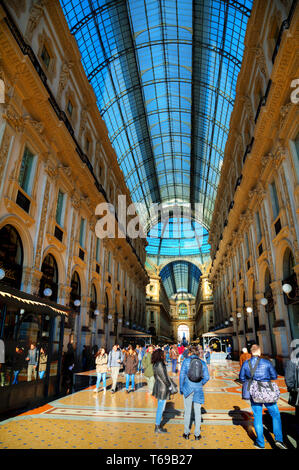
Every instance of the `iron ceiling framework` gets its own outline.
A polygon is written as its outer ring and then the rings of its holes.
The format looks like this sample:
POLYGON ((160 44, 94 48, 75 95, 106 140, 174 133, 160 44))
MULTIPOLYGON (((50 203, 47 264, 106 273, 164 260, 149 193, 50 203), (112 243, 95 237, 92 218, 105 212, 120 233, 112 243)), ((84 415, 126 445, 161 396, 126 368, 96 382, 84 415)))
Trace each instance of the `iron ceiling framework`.
MULTIPOLYGON (((189 254, 200 254, 202 249, 199 245, 197 227, 208 231, 211 222, 232 109, 234 104, 237 79, 241 66, 244 49, 244 38, 253 0, 60 0, 69 27, 77 42, 86 74, 95 92, 100 113, 104 120, 133 201, 137 205, 141 222, 147 230, 152 230, 154 225, 149 222, 153 203, 180 205, 190 204, 192 212, 196 204, 201 207, 200 217, 194 218, 190 226, 195 235, 187 240, 154 241, 149 237, 148 255, 156 257, 172 255, 179 246, 178 255, 189 247, 189 254)), ((160 235, 166 230, 159 226, 160 235)))

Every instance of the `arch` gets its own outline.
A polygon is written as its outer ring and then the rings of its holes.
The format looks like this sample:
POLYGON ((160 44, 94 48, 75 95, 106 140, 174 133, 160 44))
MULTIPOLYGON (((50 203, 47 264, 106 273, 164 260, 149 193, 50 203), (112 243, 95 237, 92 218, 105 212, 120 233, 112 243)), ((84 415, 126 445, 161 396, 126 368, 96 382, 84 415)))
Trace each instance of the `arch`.
POLYGON ((59 283, 63 285, 66 281, 65 271, 65 263, 63 257, 56 247, 55 245, 48 245, 44 250, 42 259, 44 260, 46 256, 50 254, 54 257, 57 264, 59 276, 59 283))
POLYGON ((34 255, 33 242, 29 231, 22 220, 17 216, 11 216, 9 215, 1 219, 0 224, 0 230, 6 225, 10 225, 14 227, 18 232, 22 242, 23 248, 23 267, 29 267, 31 268, 34 264, 34 255))
POLYGON ((22 240, 19 233, 12 224, 5 224, 0 230, 0 267, 4 270, 6 275, 4 279, 4 282, 20 290, 21 285, 23 266, 24 253, 22 240))
POLYGON ((283 279, 288 276, 284 276, 284 258, 287 251, 288 250, 292 253, 294 254, 295 250, 293 248, 291 241, 284 237, 276 248, 275 252, 276 262, 276 269, 277 279, 283 279))
POLYGON ((88 292, 87 284, 85 276, 85 273, 79 264, 77 264, 73 266, 71 273, 71 278, 73 277, 75 270, 79 276, 80 280, 81 292, 81 296, 83 292, 88 292))
POLYGON ((270 276, 271 278, 271 269, 270 264, 268 260, 264 260, 259 267, 259 276, 258 283, 260 292, 264 292, 266 288, 265 280, 265 276, 268 269, 270 276))
POLYGON ((39 293, 40 297, 45 297, 44 292, 45 288, 49 288, 52 290, 52 294, 49 298, 54 301, 57 301, 58 291, 59 274, 58 269, 57 263, 55 257, 49 252, 45 257, 42 263, 41 270, 43 274, 40 282, 40 286, 39 293))
POLYGON ((190 340, 190 329, 188 325, 184 323, 182 323, 178 325, 177 334, 179 343, 180 342, 184 340, 184 337, 189 344, 190 340))
POLYGON ((72 289, 70 293, 70 304, 73 308, 73 304, 75 300, 80 300, 81 302, 82 289, 80 276, 76 270, 74 270, 71 279, 71 287, 72 289))

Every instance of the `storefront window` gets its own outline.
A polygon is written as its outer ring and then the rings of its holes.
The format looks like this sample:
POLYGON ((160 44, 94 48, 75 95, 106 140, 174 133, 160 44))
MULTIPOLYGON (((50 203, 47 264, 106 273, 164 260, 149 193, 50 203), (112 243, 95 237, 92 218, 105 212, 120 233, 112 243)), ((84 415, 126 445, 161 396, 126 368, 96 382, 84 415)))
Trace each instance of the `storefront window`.
POLYGON ((38 379, 43 381, 46 377, 47 367, 49 354, 52 346, 52 354, 50 370, 50 376, 57 375, 59 354, 61 320, 61 316, 55 316, 33 312, 25 308, 19 308, 1 301, 0 303, 1 313, 1 330, 2 337, 5 347, 5 362, 1 364, 0 377, 2 386, 16 385, 23 382, 30 382, 38 379), (51 333, 53 327, 53 340, 51 343, 51 333))

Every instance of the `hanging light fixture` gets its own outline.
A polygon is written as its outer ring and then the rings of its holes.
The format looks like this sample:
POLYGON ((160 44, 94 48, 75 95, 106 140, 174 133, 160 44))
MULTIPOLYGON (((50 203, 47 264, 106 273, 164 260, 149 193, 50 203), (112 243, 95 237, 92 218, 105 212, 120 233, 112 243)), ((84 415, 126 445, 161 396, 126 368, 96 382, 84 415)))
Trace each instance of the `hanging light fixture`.
POLYGON ((239 311, 237 314, 238 319, 239 318, 243 317, 242 316, 242 315, 239 311))
POLYGON ((0 268, 0 280, 4 279, 5 277, 5 273, 4 269, 0 268))
POLYGON ((231 315, 230 320, 232 323, 234 319, 231 315))
POLYGON ((292 286, 291 285, 286 283, 287 284, 283 284, 282 289, 284 293, 288 295, 292 290, 292 286))
POLYGON ((265 298, 262 298, 260 302, 262 304, 260 305, 266 306, 268 304, 268 300, 264 297, 265 298))
POLYGON ((253 309, 251 307, 247 307, 246 311, 249 313, 252 313, 253 309))
POLYGON ((43 293, 46 297, 50 297, 52 294, 52 290, 49 288, 45 288, 43 292, 43 293))
POLYGON ((226 320, 225 323, 225 325, 228 325, 229 323, 230 322, 226 320))
POLYGON ((74 306, 77 307, 79 307, 81 304, 80 300, 78 299, 77 298, 74 302, 74 306))
POLYGON ((97 316, 101 313, 100 312, 97 308, 94 312, 94 315, 97 316))
POLYGON ((109 321, 110 320, 113 318, 111 314, 109 314, 108 317, 109 321))

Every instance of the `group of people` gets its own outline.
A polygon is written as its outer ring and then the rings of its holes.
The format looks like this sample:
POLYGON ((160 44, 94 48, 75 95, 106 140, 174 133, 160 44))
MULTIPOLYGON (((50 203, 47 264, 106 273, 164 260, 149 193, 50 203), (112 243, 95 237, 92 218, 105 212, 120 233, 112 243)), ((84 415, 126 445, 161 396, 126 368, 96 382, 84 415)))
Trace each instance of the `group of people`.
POLYGON ((10 374, 10 370, 12 374, 11 384, 13 385, 18 384, 20 374, 22 370, 27 368, 27 381, 31 381, 33 376, 34 380, 37 378, 37 370, 38 372, 38 376, 41 380, 44 376, 46 371, 48 355, 45 347, 40 345, 39 349, 35 343, 31 342, 29 345, 29 349, 23 346, 19 345, 15 346, 13 353, 6 363, 5 365, 5 369, 1 370, 1 386, 5 386, 5 377, 6 373, 10 374))
MULTIPOLYGON (((155 433, 166 433, 167 431, 161 424, 167 400, 178 391, 177 385, 169 375, 167 369, 167 362, 172 361, 172 375, 176 374, 176 369, 178 362, 180 364, 179 385, 179 393, 184 397, 184 439, 190 439, 190 424, 192 409, 194 409, 195 424, 194 435, 195 440, 199 440, 201 436, 201 407, 204 403, 204 391, 203 387, 209 380, 209 366, 211 353, 208 348, 204 350, 200 345, 186 347, 179 345, 150 345, 146 347, 137 346, 135 349, 131 344, 122 350, 116 343, 109 353, 102 347, 95 353, 95 360, 97 379, 94 393, 99 394, 101 381, 104 394, 107 388, 107 373, 110 372, 112 381, 111 391, 113 395, 117 390, 118 377, 122 369, 125 376, 125 383, 126 393, 135 392, 135 374, 142 373, 147 382, 148 390, 151 395, 157 399, 157 406, 155 422, 155 433)), ((270 361, 261 357, 261 348, 257 345, 252 345, 250 352, 244 348, 240 357, 240 371, 239 378, 244 390, 254 382, 264 385, 277 379, 277 372, 270 361)), ((264 441, 262 415, 263 405, 265 405, 273 421, 273 430, 276 446, 281 449, 287 448, 283 440, 282 426, 280 414, 276 401, 255 402, 251 395, 245 398, 250 401, 254 419, 254 426, 256 434, 255 447, 261 450, 265 445, 264 441)), ((296 418, 298 423, 299 391, 299 377, 298 366, 289 360, 286 370, 285 380, 293 404, 296 408, 296 418)), ((70 362, 66 365, 72 369, 75 360, 74 351, 71 351, 70 362)))

